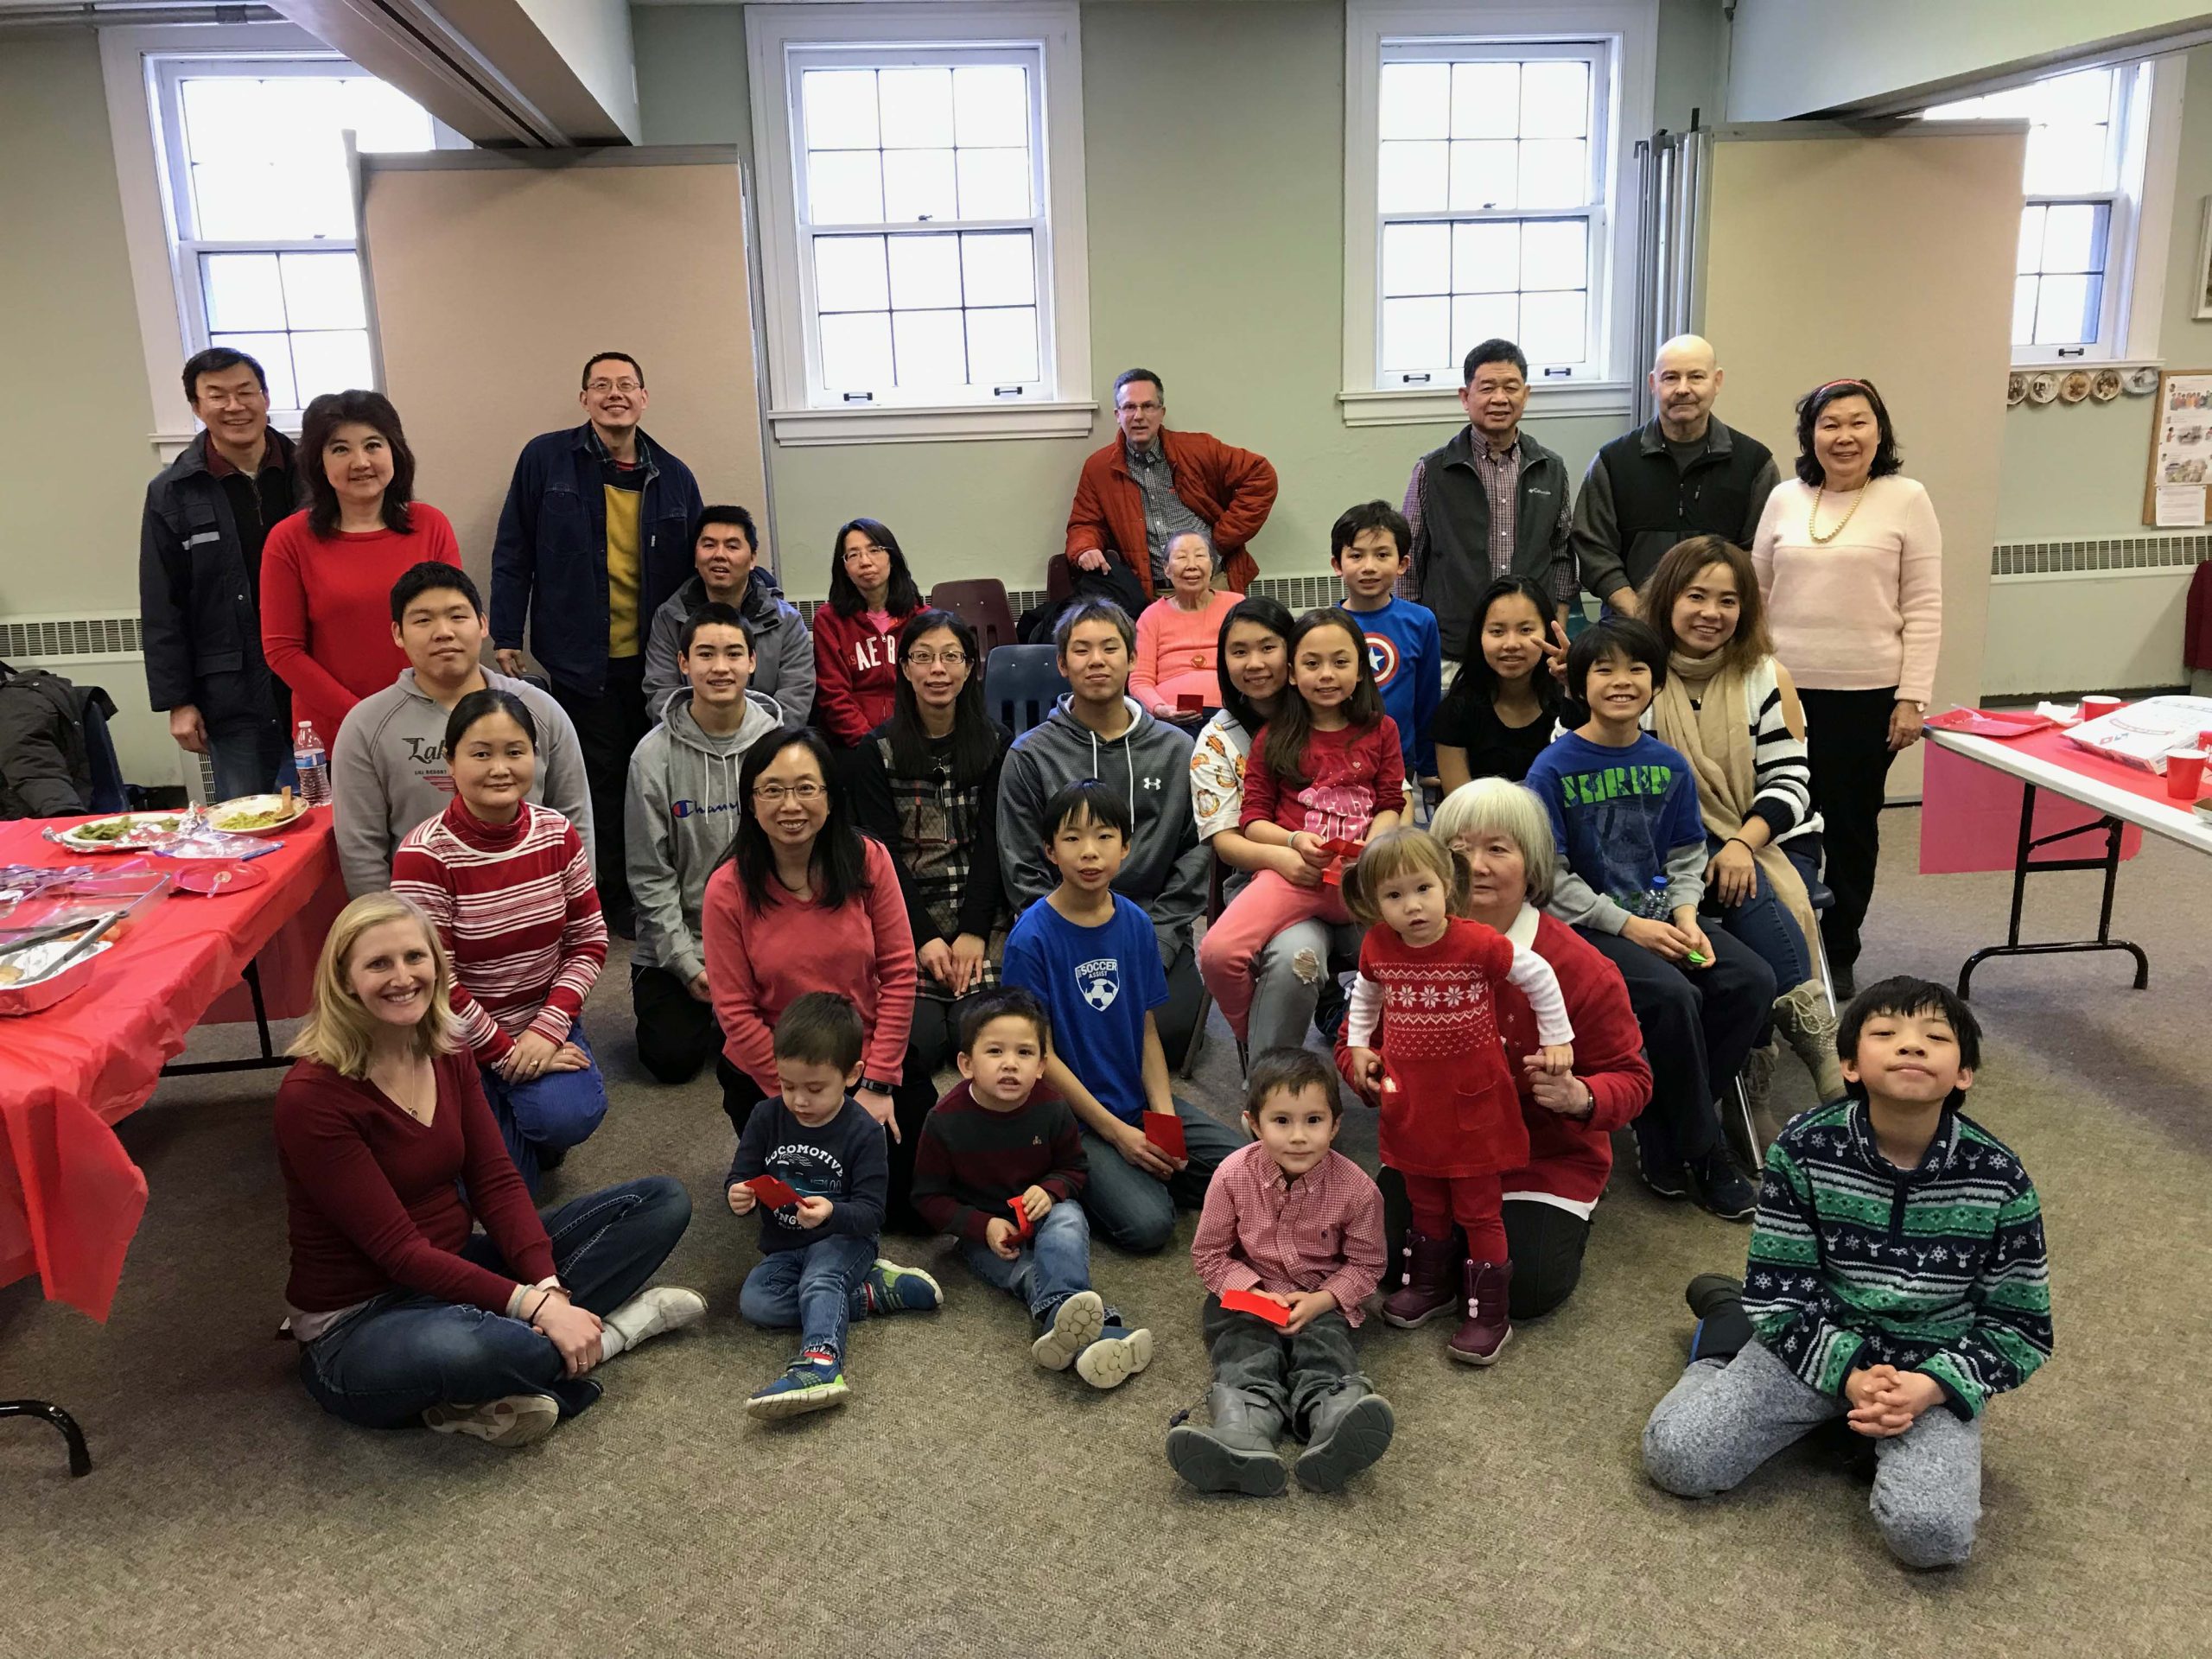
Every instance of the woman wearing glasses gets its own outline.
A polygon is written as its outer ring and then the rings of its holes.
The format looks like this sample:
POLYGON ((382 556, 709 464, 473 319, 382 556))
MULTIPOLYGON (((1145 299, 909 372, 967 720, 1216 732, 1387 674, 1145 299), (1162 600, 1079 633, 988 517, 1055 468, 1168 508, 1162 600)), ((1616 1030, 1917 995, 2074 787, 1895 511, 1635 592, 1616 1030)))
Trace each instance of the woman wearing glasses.
POLYGON ((729 850, 707 880, 702 923, 709 982, 725 1043, 718 1065, 726 1111, 741 1134, 755 1104, 781 1089, 772 1041, 775 1023, 793 1001, 807 992, 827 991, 850 1000, 868 1035, 855 1096, 889 1131, 891 1191, 887 1227, 926 1232, 911 1205, 913 1148, 936 1095, 929 1071, 914 1064, 908 1050, 918 984, 914 938, 892 856, 882 843, 859 832, 830 746, 812 729, 787 728, 762 738, 747 752, 738 781, 744 809, 729 850))
POLYGON ((893 640, 906 620, 924 607, 922 599, 897 539, 888 527, 877 520, 859 518, 842 526, 836 539, 828 601, 813 616, 817 673, 816 723, 840 748, 853 749, 892 714, 897 675, 893 661, 893 640))
POLYGON ((925 609, 910 617, 899 632, 893 713, 854 753, 850 773, 857 821, 890 852, 916 943, 919 976, 909 1060, 924 1079, 950 1062, 967 999, 995 985, 1009 918, 998 855, 996 824, 999 779, 1011 737, 984 712, 976 633, 966 621, 944 610, 925 609))

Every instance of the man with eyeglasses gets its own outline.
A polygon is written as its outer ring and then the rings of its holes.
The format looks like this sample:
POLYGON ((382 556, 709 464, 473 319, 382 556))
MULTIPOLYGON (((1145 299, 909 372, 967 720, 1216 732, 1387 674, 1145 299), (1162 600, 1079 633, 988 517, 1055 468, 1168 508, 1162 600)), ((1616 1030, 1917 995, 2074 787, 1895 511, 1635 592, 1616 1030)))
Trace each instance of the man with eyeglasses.
POLYGON ((1118 437, 1087 457, 1081 469, 1066 528, 1065 555, 1073 566, 1104 571, 1111 556, 1128 565, 1148 600, 1166 590, 1166 550, 1176 535, 1195 531, 1205 535, 1217 552, 1230 588, 1243 594, 1258 570, 1246 546, 1265 524, 1278 493, 1276 471, 1262 455, 1223 443, 1207 433, 1171 430, 1165 424, 1164 388, 1158 373, 1134 367, 1117 376, 1113 390, 1118 437))
POLYGON ((639 423, 650 401, 642 368, 627 353, 596 353, 583 366, 580 401, 588 418, 580 428, 543 434, 524 446, 501 512, 493 553, 491 632, 499 667, 509 675, 521 675, 525 623, 531 652, 577 730, 592 797, 598 887, 610 928, 634 938, 634 918, 626 876, 624 792, 630 758, 651 724, 644 688, 645 647, 653 615, 692 573, 690 529, 703 505, 693 474, 678 458, 650 440, 639 423))
POLYGON ((269 529, 296 509, 293 444, 269 423, 270 402, 264 368, 254 358, 229 347, 214 347, 192 356, 182 370, 183 390, 204 429, 148 486, 143 515, 139 578, 143 650, 152 709, 168 712, 170 734, 183 751, 210 755, 219 799, 270 791, 291 775, 289 692, 264 659, 259 607, 261 553, 269 529))

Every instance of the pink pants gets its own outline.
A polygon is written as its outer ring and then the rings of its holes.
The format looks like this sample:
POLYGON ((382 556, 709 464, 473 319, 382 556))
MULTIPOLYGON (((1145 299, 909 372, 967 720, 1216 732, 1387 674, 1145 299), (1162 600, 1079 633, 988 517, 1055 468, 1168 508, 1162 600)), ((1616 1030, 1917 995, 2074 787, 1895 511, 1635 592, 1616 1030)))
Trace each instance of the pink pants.
POLYGON ((1300 922, 1317 919, 1338 926, 1350 922, 1339 888, 1325 883, 1316 888, 1300 887, 1273 870, 1261 870, 1206 930, 1198 950, 1198 966, 1204 982, 1240 1041, 1247 1037, 1248 1019, 1254 995, 1253 961, 1274 935, 1300 922))

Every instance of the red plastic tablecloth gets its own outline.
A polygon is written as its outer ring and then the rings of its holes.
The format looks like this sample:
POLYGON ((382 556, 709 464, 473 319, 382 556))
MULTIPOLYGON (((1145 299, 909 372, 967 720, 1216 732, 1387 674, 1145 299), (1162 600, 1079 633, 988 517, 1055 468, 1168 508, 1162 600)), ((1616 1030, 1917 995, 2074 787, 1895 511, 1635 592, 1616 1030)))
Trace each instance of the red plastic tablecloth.
MULTIPOLYGON (((212 899, 171 893, 131 921, 127 935, 98 957, 86 987, 52 1007, 30 1016, 0 1020, 0 1284, 37 1271, 48 1299, 67 1301, 94 1318, 105 1320, 147 1197, 146 1183, 111 1127, 143 1104, 155 1089, 162 1066, 183 1049, 188 1032, 223 994, 238 987, 244 967, 303 912, 327 919, 332 898, 342 899, 327 812, 321 809, 284 836, 279 849, 251 862, 269 877, 264 885, 212 899)), ((72 854, 41 838, 48 820, 0 823, 0 864, 102 864, 101 856, 72 854)), ((188 868, 182 861, 155 859, 156 868, 188 868)))
MULTIPOLYGON (((1921 874, 2010 871, 2015 868, 2024 780, 1968 756, 1930 743, 1925 760, 1919 866, 1921 874)), ((2017 739, 2004 740, 2004 747, 2047 760, 2093 780, 2169 804, 2164 779, 2089 753, 2066 741, 2058 728, 2046 728, 2017 739)), ((2044 788, 2038 792, 2032 831, 2039 837, 2096 824, 2104 816, 2100 810, 2044 788)), ((2045 859, 2099 856, 2100 843, 2085 837, 2042 850, 2045 859)), ((2140 849, 2144 831, 2131 823, 2123 829, 2120 856, 2132 860, 2140 849)))

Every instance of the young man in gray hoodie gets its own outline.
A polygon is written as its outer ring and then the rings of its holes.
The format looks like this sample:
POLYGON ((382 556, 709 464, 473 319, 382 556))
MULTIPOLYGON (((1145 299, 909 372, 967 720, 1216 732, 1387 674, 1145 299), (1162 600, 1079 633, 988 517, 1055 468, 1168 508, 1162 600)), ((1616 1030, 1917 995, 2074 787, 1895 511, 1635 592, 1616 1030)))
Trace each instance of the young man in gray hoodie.
POLYGON ((677 659, 688 683, 668 701, 662 721, 642 739, 631 760, 626 798, 626 868, 636 909, 638 936, 630 962, 639 1055, 646 1070, 664 1084, 688 1082, 720 1051, 723 1040, 710 1000, 702 937, 702 902, 709 874, 730 844, 744 807, 738 780, 744 755, 756 741, 791 721, 773 699, 748 688, 755 658, 753 633, 738 610, 713 601, 694 612, 678 632, 677 659))
POLYGON ((743 505, 710 505, 702 509, 691 533, 696 574, 654 613, 646 647, 644 689, 648 712, 658 719, 686 683, 679 662, 680 635, 684 624, 702 605, 712 602, 731 606, 743 617, 754 645, 750 690, 774 699, 785 723, 804 724, 810 717, 816 690, 816 660, 810 630, 797 607, 787 601, 768 571, 757 567, 758 539, 754 519, 743 505))
POLYGON ((562 814, 575 825, 588 855, 595 858, 592 810, 579 740, 569 718, 549 692, 534 684, 483 669, 479 659, 487 627, 480 595, 472 579, 456 566, 425 562, 404 571, 391 591, 392 635, 411 664, 391 686, 363 700, 346 715, 331 749, 334 837, 342 874, 350 897, 390 887, 391 860, 401 840, 418 824, 441 813, 454 798, 454 787, 442 750, 452 708, 470 693, 489 688, 520 697, 537 723, 537 768, 527 798, 562 814))
POLYGON ((1016 914, 1058 886, 1058 874, 1045 858, 1044 804, 1065 785, 1093 778, 1125 792, 1136 828, 1113 889, 1143 907, 1153 921, 1168 982, 1169 1000, 1154 1013, 1162 1047, 1172 1066, 1184 1060, 1205 1005, 1191 933, 1205 905, 1212 853, 1198 837, 1189 791, 1192 738, 1172 725, 1156 720, 1127 693, 1135 632, 1126 613, 1109 601, 1092 601, 1068 608, 1053 631, 1058 665, 1072 688, 1045 721, 1016 740, 1003 765, 999 797, 999 844, 1008 896, 1016 914))

